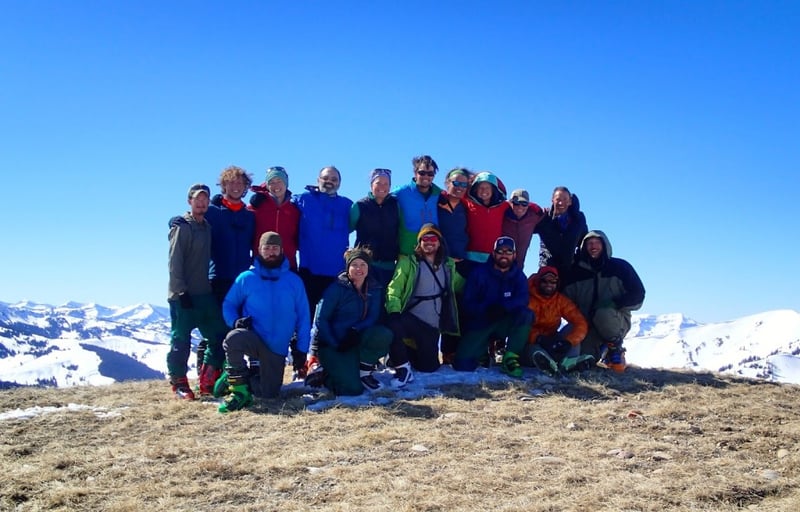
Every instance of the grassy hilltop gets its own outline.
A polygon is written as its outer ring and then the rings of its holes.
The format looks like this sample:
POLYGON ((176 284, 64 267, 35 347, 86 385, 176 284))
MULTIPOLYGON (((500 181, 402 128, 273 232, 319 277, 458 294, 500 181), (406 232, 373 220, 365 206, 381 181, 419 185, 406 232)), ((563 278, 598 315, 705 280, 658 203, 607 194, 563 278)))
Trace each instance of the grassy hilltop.
POLYGON ((795 512, 800 505, 800 396, 798 387, 718 375, 632 368, 623 375, 594 372, 565 383, 545 380, 443 387, 443 396, 397 401, 390 405, 355 408, 334 407, 318 412, 307 411, 299 390, 282 401, 265 401, 246 411, 221 416, 212 402, 185 403, 173 399, 165 381, 144 381, 100 387, 77 387, 57 389, 23 388, 0 391, 0 414, 20 407, 83 405, 97 408, 44 414, 27 419, 0 419, 0 510, 215 511, 385 510, 390 511, 502 510, 511 511, 576 511, 751 510, 795 512))

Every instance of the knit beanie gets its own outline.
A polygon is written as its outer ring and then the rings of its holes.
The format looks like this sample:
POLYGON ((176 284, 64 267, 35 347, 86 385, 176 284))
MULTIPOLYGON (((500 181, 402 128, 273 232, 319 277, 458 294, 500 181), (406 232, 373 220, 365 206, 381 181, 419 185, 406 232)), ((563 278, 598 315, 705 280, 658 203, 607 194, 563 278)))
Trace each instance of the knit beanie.
POLYGON ((370 265, 372 261, 371 254, 370 252, 361 247, 357 247, 348 250, 345 254, 345 260, 346 264, 345 268, 347 269, 353 261, 357 259, 361 259, 370 265))
POLYGON ((539 270, 536 275, 540 278, 544 277, 547 274, 552 274, 556 277, 558 278, 559 276, 558 269, 552 266, 544 266, 539 269, 539 270))
POLYGON ((271 231, 267 231, 260 236, 259 243, 259 247, 266 245, 273 245, 282 246, 282 241, 281 237, 277 232, 271 231))
POLYGON ((419 232, 417 236, 417 242, 419 243, 423 236, 427 234, 435 234, 441 241, 443 237, 441 233, 434 223, 426 223, 421 227, 419 232))
POLYGON ((370 184, 372 184, 377 178, 382 177, 386 177, 389 181, 390 186, 391 184, 391 170, 381 168, 377 168, 370 172, 370 184))
POLYGON ((288 174, 284 168, 279 166, 274 167, 270 167, 267 171, 266 176, 266 183, 268 184, 273 178, 277 178, 283 181, 287 189, 289 185, 288 178, 288 174))

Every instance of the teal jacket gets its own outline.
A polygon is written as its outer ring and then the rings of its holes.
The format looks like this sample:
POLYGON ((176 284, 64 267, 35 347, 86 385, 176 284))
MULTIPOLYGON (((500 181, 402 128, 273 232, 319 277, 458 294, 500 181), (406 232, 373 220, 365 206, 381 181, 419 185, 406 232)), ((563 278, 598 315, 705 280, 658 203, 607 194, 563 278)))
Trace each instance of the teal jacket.
MULTIPOLYGON (((419 273, 419 261, 416 255, 409 256, 401 255, 398 260, 392 279, 387 287, 386 296, 386 309, 388 313, 401 313, 405 310, 416 286, 419 273)), ((446 290, 443 299, 442 317, 440 321, 440 329, 443 333, 456 335, 460 334, 460 330, 456 300, 456 293, 461 291, 464 286, 464 279, 455 269, 455 261, 451 258, 447 258, 445 265, 446 281, 445 285, 446 290)))
POLYGON ((346 272, 341 272, 337 278, 325 291, 316 309, 314 324, 316 328, 315 338, 324 346, 337 347, 349 329, 354 328, 360 332, 369 327, 376 324, 379 318, 383 289, 377 280, 368 275, 366 282, 366 292, 363 297, 347 277, 346 272))

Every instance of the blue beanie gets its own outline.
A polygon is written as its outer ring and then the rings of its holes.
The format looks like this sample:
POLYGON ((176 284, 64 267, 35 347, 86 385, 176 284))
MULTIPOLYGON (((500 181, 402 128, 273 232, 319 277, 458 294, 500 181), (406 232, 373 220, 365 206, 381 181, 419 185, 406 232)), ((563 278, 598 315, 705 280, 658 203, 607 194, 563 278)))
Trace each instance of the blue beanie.
POLYGON ((289 185, 288 174, 284 168, 279 166, 268 168, 266 176, 266 183, 267 183, 274 178, 278 178, 283 181, 287 189, 289 185))

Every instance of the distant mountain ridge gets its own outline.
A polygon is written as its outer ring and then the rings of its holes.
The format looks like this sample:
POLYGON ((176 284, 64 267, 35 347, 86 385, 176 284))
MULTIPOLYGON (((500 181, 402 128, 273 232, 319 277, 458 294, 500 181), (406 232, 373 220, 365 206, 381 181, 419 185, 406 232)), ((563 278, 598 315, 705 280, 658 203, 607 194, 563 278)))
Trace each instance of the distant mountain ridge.
MULTIPOLYGON (((169 312, 167 308, 148 304, 116 307, 70 302, 57 307, 23 300, 13 304, 0 302, 0 387, 24 385, 68 386, 85 384, 100 385, 122 380, 164 378, 170 333, 169 312)), ((732 321, 713 324, 701 324, 679 313, 656 315, 634 315, 631 331, 624 344, 629 364, 645 367, 681 368, 728 373, 776 381, 800 383, 800 313, 792 310, 778 310, 747 316, 732 321)))

